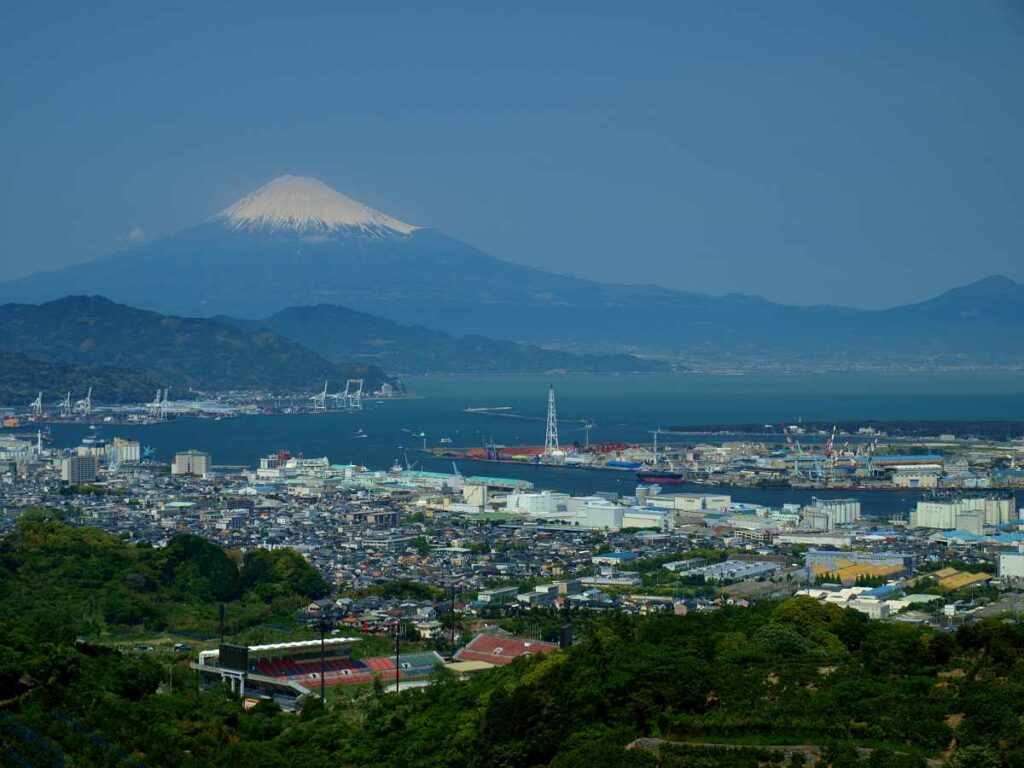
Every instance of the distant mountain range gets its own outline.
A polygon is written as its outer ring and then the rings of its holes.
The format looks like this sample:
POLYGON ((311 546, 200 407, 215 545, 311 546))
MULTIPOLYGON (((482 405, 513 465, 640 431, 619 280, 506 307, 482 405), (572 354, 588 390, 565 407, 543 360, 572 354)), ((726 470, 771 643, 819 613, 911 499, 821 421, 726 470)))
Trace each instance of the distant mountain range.
MULTIPOLYGON (((0 284, 0 301, 40 302, 86 291, 169 314, 261 318, 294 307, 331 304, 461 336, 468 333, 577 352, 635 352, 664 356, 693 366, 818 368, 859 366, 918 367, 971 366, 1020 366, 1024 357, 1024 285, 996 275, 918 304, 880 311, 824 306, 789 306, 746 295, 709 296, 648 285, 611 285, 501 261, 436 230, 415 227, 352 200, 311 179, 282 176, 197 227, 103 259, 0 284)), ((345 345, 320 335, 325 351, 341 353, 345 345)))
MULTIPOLYGON (((0 307, 0 350, 44 363, 89 366, 89 375, 99 375, 102 365, 146 375, 147 398, 153 395, 157 385, 208 390, 255 389, 313 391, 322 387, 325 379, 341 382, 348 378, 363 378, 366 390, 378 389, 384 381, 395 381, 376 365, 335 363, 265 328, 246 332, 213 320, 167 316, 118 304, 98 296, 72 296, 40 305, 7 304, 0 307)), ((98 384, 94 397, 110 401, 115 393, 98 384)), ((73 389, 81 391, 86 384, 78 382, 73 389)))
POLYGON ((326 378, 340 388, 348 378, 363 378, 366 391, 378 389, 385 380, 400 388, 402 383, 385 371, 420 372, 541 372, 559 370, 582 372, 664 371, 666 364, 625 355, 578 355, 474 336, 461 338, 419 327, 409 327, 381 318, 335 306, 298 307, 258 321, 229 318, 185 318, 136 309, 96 296, 71 296, 38 305, 8 304, 0 306, 0 403, 9 404, 32 400, 42 390, 46 401, 62 397, 70 390, 80 396, 92 385, 96 397, 106 402, 150 400, 158 387, 212 391, 265 389, 303 391, 319 390, 326 378))
POLYGON ((579 355, 475 335, 459 336, 418 326, 406 326, 384 318, 334 305, 289 308, 261 320, 218 317, 214 319, 250 332, 264 327, 306 346, 331 360, 374 363, 389 371, 405 373, 482 373, 543 372, 557 370, 577 372, 628 372, 668 370, 669 366, 662 361, 642 359, 628 354, 579 355))

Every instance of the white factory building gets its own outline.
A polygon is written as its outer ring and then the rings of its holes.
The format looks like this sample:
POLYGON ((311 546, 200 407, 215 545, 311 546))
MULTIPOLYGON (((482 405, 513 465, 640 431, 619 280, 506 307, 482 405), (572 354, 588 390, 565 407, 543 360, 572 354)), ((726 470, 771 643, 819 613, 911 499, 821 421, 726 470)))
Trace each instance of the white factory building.
POLYGON ((1024 552, 1018 551, 1014 552, 1000 553, 998 563, 998 575, 1000 578, 1013 579, 1020 579, 1024 578, 1024 552))
POLYGON ((111 452, 112 460, 118 464, 135 464, 140 462, 141 458, 141 447, 139 441, 117 437, 114 437, 113 444, 111 448, 111 452))
POLYGON ((623 506, 602 496, 571 497, 563 493, 547 491, 532 493, 519 492, 507 494, 506 509, 510 512, 526 515, 536 520, 595 530, 607 530, 616 531, 625 528, 654 528, 658 530, 668 530, 674 527, 675 511, 651 506, 623 506))
POLYGON ((829 531, 841 526, 854 524, 861 519, 861 505, 859 499, 849 498, 814 498, 811 505, 804 508, 801 516, 804 527, 820 530, 829 531))
POLYGON ((564 493, 548 491, 524 493, 509 493, 506 500, 506 507, 509 512, 524 514, 533 517, 552 517, 567 513, 570 496, 564 493))
POLYGON ((934 499, 919 500, 910 518, 910 526, 916 528, 932 528, 946 530, 955 530, 962 529, 976 532, 978 518, 974 513, 980 513, 982 525, 994 526, 1008 522, 1016 516, 1015 504, 1013 497, 988 494, 976 496, 959 496, 934 499))
POLYGON ((683 513, 722 512, 729 510, 732 502, 731 496, 723 494, 682 493, 670 494, 649 495, 645 500, 647 505, 665 509, 670 509, 683 513))

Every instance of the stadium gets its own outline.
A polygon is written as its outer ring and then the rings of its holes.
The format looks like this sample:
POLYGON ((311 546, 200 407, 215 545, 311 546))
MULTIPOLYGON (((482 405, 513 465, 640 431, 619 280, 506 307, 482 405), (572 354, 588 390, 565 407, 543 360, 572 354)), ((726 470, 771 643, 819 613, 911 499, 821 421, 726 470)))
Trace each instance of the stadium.
POLYGON ((304 697, 319 690, 322 676, 324 687, 343 685, 354 686, 370 684, 377 678, 386 687, 416 687, 425 685, 435 668, 445 662, 437 652, 420 652, 391 656, 352 658, 351 648, 360 638, 339 638, 320 640, 289 642, 250 646, 223 644, 217 649, 203 651, 191 666, 200 676, 205 687, 221 682, 227 684, 233 693, 250 700, 271 699, 288 711, 299 708, 304 697))

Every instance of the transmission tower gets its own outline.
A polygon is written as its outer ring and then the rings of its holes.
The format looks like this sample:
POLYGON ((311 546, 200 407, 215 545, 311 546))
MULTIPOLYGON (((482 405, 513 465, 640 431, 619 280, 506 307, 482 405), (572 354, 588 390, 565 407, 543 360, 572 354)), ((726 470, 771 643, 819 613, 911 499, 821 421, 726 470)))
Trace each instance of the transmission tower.
POLYGON ((547 419, 544 454, 549 456, 559 450, 559 443, 556 410, 555 391, 552 385, 549 389, 547 419))

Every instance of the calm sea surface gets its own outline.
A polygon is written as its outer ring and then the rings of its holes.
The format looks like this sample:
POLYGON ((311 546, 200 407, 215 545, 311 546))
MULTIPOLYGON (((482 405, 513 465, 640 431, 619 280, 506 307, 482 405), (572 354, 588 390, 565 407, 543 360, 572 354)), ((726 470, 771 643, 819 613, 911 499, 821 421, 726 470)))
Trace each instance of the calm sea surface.
MULTIPOLYGON (((241 417, 222 421, 186 419, 156 425, 103 427, 100 434, 135 438, 155 449, 157 460, 169 461, 175 451, 196 448, 212 452, 215 463, 256 466, 260 456, 283 449, 310 457, 327 455, 333 463, 357 463, 379 470, 406 459, 424 469, 452 472, 451 461, 426 457, 414 450, 423 446, 422 431, 431 447, 450 437, 454 446, 482 445, 489 437, 502 444, 543 444, 548 384, 556 386, 561 443, 584 440, 583 419, 592 421, 591 441, 651 441, 650 430, 672 426, 723 423, 792 423, 803 420, 882 419, 1024 419, 1024 376, 976 374, 913 375, 856 374, 720 376, 677 374, 673 375, 412 377, 405 381, 418 398, 367 404, 362 412, 241 417), (465 414, 463 408, 512 406, 511 415, 465 414)), ((541 487, 583 493, 605 489, 629 494, 636 484, 631 474, 606 471, 464 462, 458 466, 462 473, 527 478, 541 487)), ((775 505, 807 501, 813 495, 852 495, 848 492, 732 489, 733 500, 775 505)), ((884 516, 909 510, 917 496, 911 492, 859 492, 866 514, 884 516)), ((90 430, 80 425, 54 425, 53 433, 58 446, 76 445, 90 430)), ((696 438, 662 437, 662 441, 695 442, 696 438)))

